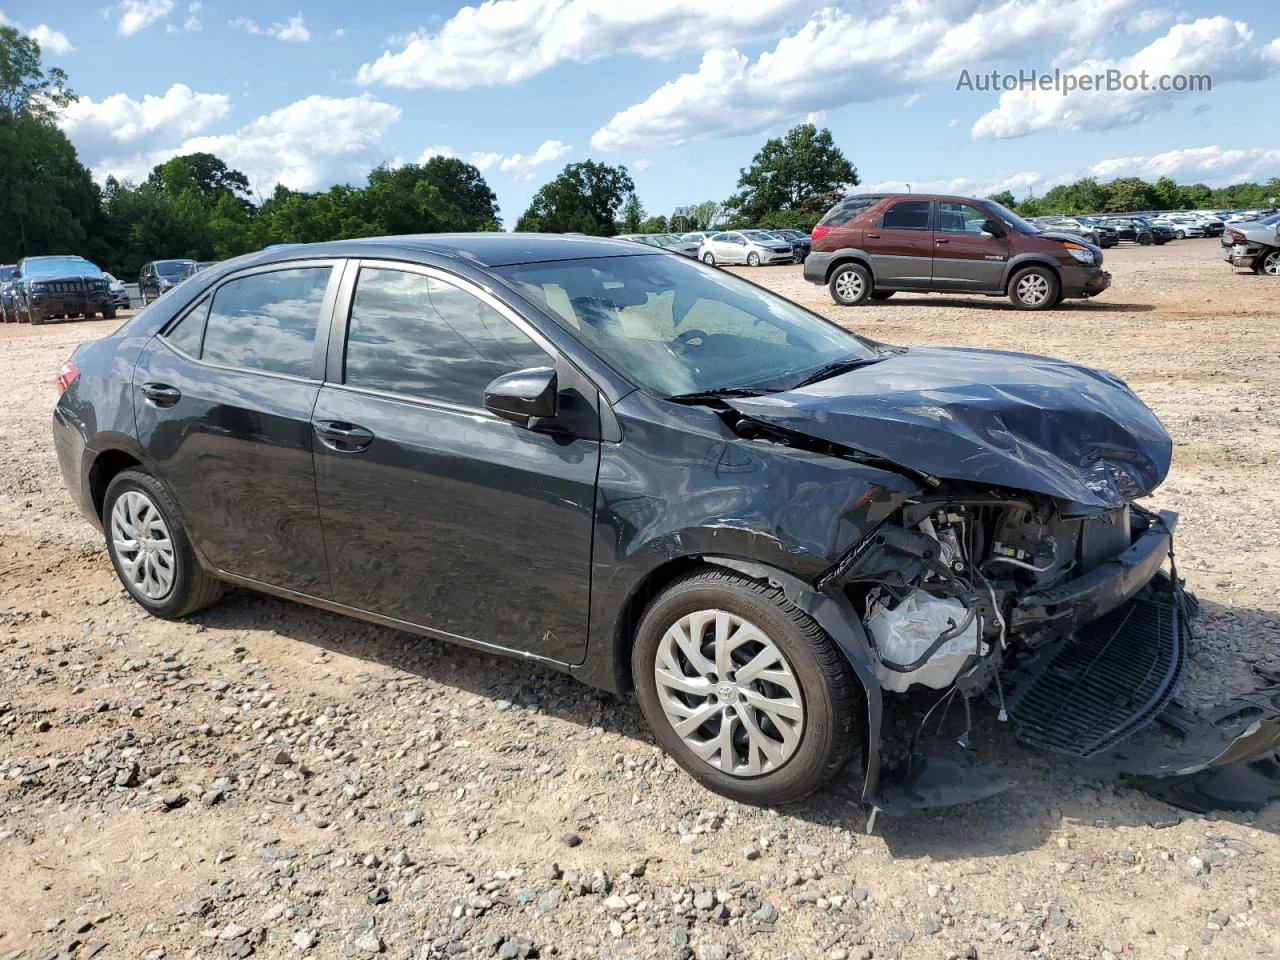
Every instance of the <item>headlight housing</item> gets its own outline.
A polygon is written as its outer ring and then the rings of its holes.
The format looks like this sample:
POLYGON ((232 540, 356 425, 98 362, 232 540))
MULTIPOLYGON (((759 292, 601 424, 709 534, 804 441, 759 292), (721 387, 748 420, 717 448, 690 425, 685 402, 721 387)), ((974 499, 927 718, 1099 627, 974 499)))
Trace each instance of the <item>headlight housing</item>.
POLYGON ((1077 243, 1069 242, 1063 243, 1067 251, 1073 258, 1082 263, 1091 265, 1095 263, 1095 257, 1093 251, 1087 247, 1077 243))

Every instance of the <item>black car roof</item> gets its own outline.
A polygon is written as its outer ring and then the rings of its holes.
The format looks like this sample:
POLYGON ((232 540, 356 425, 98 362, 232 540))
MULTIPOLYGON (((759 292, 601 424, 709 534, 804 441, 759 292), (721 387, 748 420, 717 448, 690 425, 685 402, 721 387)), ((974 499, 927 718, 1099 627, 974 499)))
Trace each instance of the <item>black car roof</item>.
POLYGON ((431 234, 393 236, 279 246, 250 257, 256 263, 267 263, 306 257, 344 256, 349 257, 393 257, 399 255, 429 254, 464 259, 483 267, 495 267, 516 264, 602 257, 654 255, 654 248, 632 242, 583 235, 485 232, 480 233, 431 234))

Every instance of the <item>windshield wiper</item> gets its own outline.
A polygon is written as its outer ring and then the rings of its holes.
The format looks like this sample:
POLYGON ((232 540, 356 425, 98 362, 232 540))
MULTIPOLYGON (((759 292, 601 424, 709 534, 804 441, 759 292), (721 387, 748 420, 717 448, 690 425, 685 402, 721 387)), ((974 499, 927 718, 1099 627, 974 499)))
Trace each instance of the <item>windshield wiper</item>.
POLYGON ((697 404, 719 399, 751 397, 759 396, 776 391, 758 387, 724 387, 688 393, 668 396, 666 399, 673 402, 689 404, 697 404))
POLYGON ((880 362, 883 357, 870 357, 868 358, 848 358, 830 363, 812 372, 790 387, 790 389, 797 389, 838 375, 865 366, 880 362))

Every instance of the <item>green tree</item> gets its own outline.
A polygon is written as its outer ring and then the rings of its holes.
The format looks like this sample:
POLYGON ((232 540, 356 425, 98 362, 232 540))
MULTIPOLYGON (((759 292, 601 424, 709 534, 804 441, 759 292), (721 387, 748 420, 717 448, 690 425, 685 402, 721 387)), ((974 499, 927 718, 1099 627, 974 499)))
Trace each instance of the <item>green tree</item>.
POLYGON ((661 215, 648 218, 641 224, 639 232, 649 234, 664 233, 669 232, 669 226, 667 218, 661 215))
POLYGON ((626 168, 621 166, 616 167, 588 160, 581 163, 570 164, 553 180, 539 189, 527 210, 517 222, 516 230, 535 232, 577 232, 600 236, 612 236, 619 232, 616 217, 628 194, 634 192, 634 184, 626 168))
POLYGON ((476 167, 458 158, 435 156, 422 165, 410 164, 395 168, 380 165, 370 173, 368 186, 357 202, 364 207, 366 220, 373 225, 378 233, 391 235, 427 232, 469 232, 501 228, 495 195, 476 167))
POLYGON ((621 216, 621 233, 637 233, 641 231, 641 226, 646 218, 646 211, 637 194, 632 191, 627 197, 624 203, 621 216))
POLYGON ((738 185, 740 191, 726 204, 732 209, 734 222, 757 223, 768 214, 785 210, 823 213, 848 187, 857 185, 860 181, 856 170, 835 144, 830 131, 808 123, 795 126, 783 137, 768 140, 753 159, 750 166, 741 170, 738 185))
POLYGON ((1166 175, 1159 178, 1153 187, 1157 207, 1162 210, 1175 210, 1184 208, 1185 204, 1182 189, 1174 179, 1166 175))
POLYGON ((991 201, 999 204, 1011 210, 1016 206, 1016 200, 1012 192, 1008 190, 1004 190, 988 196, 987 199, 991 201))
POLYGON ((709 230, 721 223, 721 219, 723 207, 718 201, 704 201, 691 206, 692 216, 695 225, 694 229, 701 230, 709 230))
POLYGON ((56 111, 78 99, 67 87, 67 75, 57 66, 44 71, 39 43, 21 34, 12 26, 0 26, 0 122, 11 122, 20 116, 28 116, 51 123, 56 111))
POLYGON ((1125 212, 1151 210, 1158 206, 1155 192, 1150 184, 1140 178, 1129 177, 1116 179, 1108 184, 1109 192, 1105 212, 1125 212))

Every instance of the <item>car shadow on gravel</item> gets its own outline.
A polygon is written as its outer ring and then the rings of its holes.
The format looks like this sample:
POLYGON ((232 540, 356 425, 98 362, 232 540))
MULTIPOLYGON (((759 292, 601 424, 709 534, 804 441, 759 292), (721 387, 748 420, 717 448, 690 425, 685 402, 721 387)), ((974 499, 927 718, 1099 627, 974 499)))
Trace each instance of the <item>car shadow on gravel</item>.
MULTIPOLYGON (((885 708, 883 752, 891 763, 904 764, 914 749, 980 768, 1015 781, 1012 789, 988 799, 955 806, 878 815, 873 826, 895 858, 927 858, 937 861, 1009 855, 1045 846, 1067 822, 1108 830, 1171 826, 1192 815, 1088 769, 1072 758, 1031 751, 1017 744, 1011 724, 999 722, 994 707, 975 700, 969 718, 958 704, 921 724, 937 693, 890 698, 885 708)), ((540 665, 376 625, 248 591, 233 589, 215 606, 191 618, 210 628, 230 631, 268 629, 286 639, 449 686, 469 695, 512 702, 587 729, 598 727, 649 748, 655 743, 633 698, 598 691, 561 672, 540 665)), ((869 810, 861 804, 862 774, 856 759, 826 787, 806 800, 779 808, 785 815, 817 825, 866 832, 869 810)), ((1260 815, 1225 813, 1213 815, 1224 831, 1233 823, 1280 833, 1280 803, 1274 803, 1260 815)), ((1252 623, 1264 630, 1276 620, 1272 612, 1231 608, 1237 623, 1252 623)))
MULTIPOLYGON (((1020 313, 1003 297, 973 297, 913 295, 899 293, 889 300, 869 302, 863 306, 878 309, 933 307, 961 307, 984 310, 1007 311, 1012 315, 1020 313)), ((1042 313, 1082 312, 1086 313, 1097 312, 1144 313, 1157 310, 1157 305, 1144 303, 1119 303, 1107 300, 1067 300, 1042 313)))

